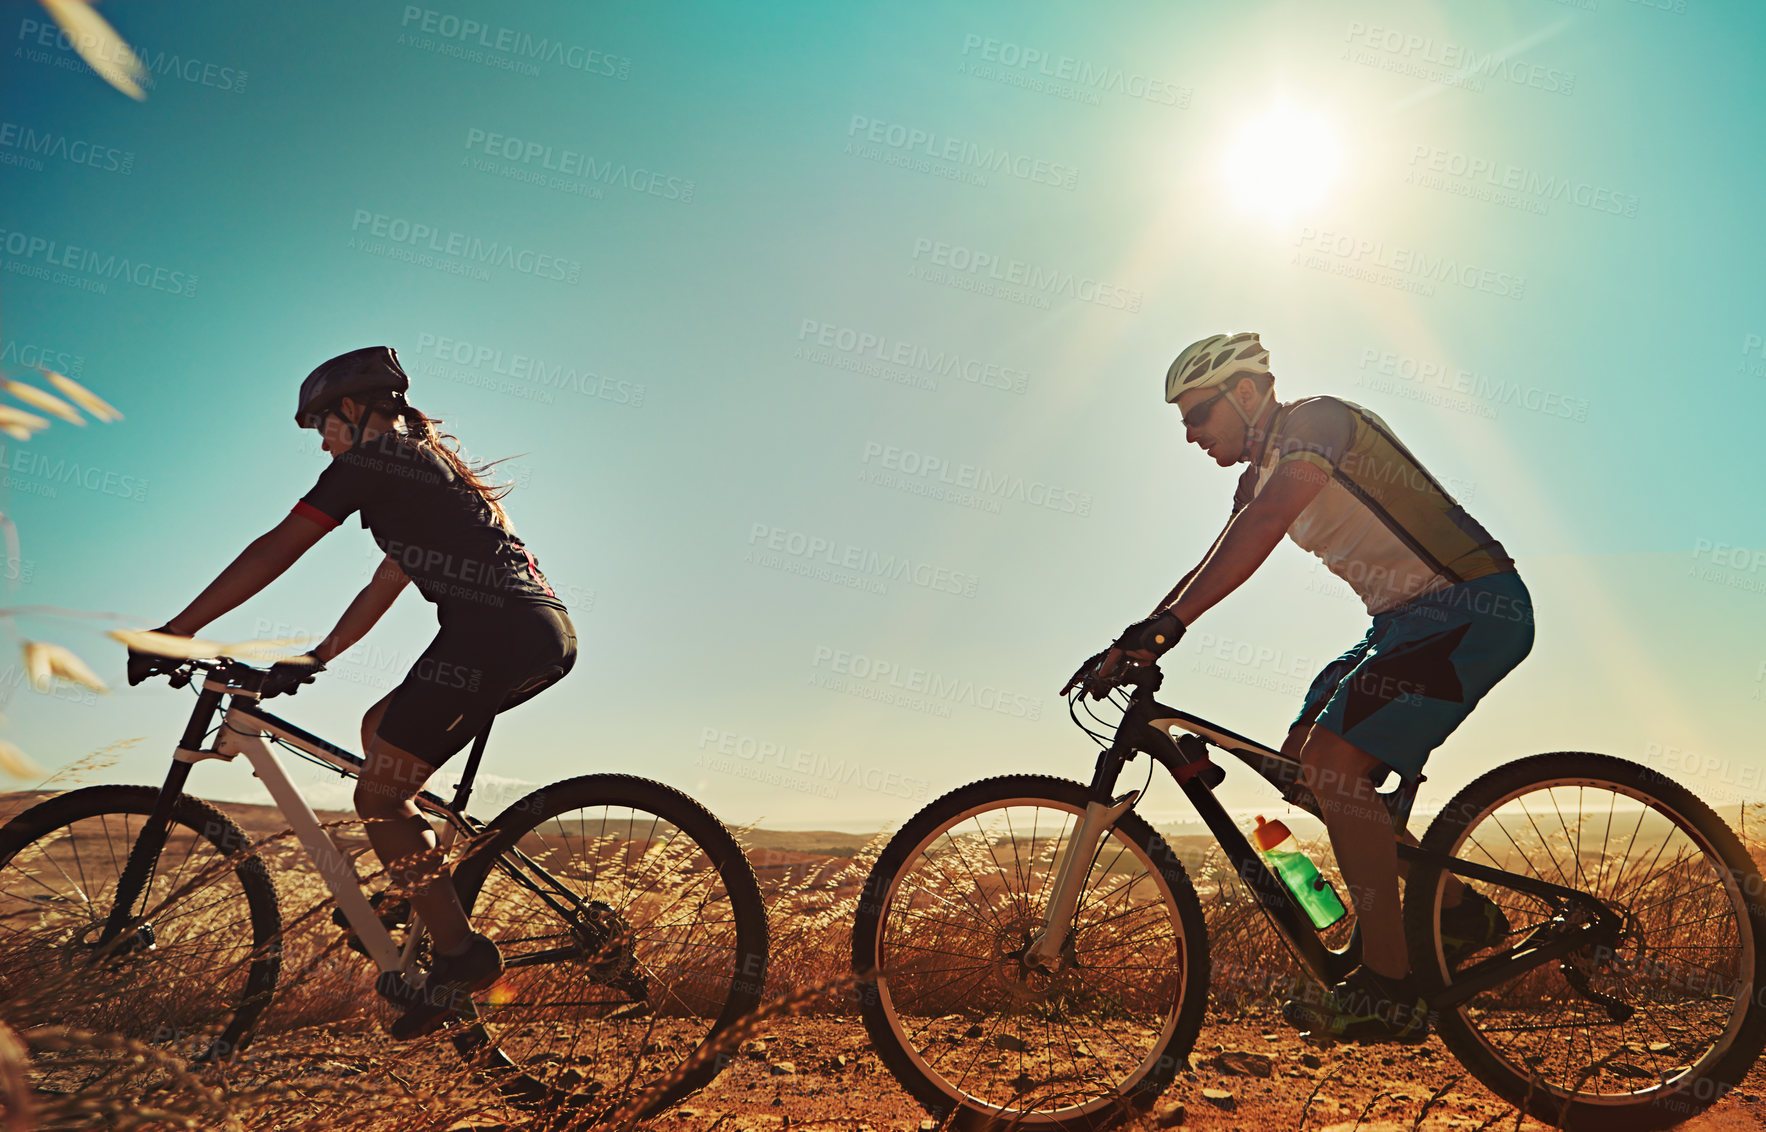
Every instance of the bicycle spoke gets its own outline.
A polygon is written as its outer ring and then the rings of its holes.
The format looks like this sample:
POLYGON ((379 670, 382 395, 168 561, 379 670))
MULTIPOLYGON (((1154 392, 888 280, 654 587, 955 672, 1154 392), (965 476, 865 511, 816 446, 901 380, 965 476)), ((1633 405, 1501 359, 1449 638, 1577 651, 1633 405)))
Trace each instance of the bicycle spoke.
MULTIPOLYGON (((969 879, 973 882, 977 891, 985 893, 985 888, 970 866, 967 855, 962 850, 961 844, 952 839, 952 855, 958 864, 960 864, 969 875, 969 879)), ((984 843, 988 840, 986 831, 980 827, 978 823, 974 823, 977 827, 978 832, 984 843)), ((990 913, 990 917, 997 924, 999 919, 990 913)), ((950 840, 950 834, 946 833, 946 838, 950 840)))
MULTIPOLYGON (((509 954, 509 971, 488 994, 482 1017, 489 1042, 542 1090, 569 1066, 583 1078, 567 1088, 616 1103, 691 1055, 710 1036, 742 978, 743 934, 764 921, 758 896, 732 893, 719 854, 736 852, 706 845, 663 810, 623 803, 570 805, 536 818, 520 843, 533 848, 533 888, 499 870, 487 874, 474 918, 509 954)), ((716 1071, 717 1063, 708 1063, 701 1079, 716 1071)))
MULTIPOLYGON (((953 908, 958 907, 955 903, 945 897, 941 891, 928 885, 914 889, 914 894, 922 896, 953 908)), ((969 903, 966 896, 961 898, 963 908, 973 911, 973 905, 969 903)), ((976 915, 972 917, 974 922, 979 923, 986 919, 994 918, 976 915)), ((909 914, 921 914, 910 909, 909 914)))
POLYGON ((1631 847, 1635 845, 1637 836, 1641 830, 1644 819, 1647 813, 1647 808, 1640 808, 1637 822, 1628 838, 1625 851, 1618 855, 1621 865, 1619 876, 1612 881, 1612 887, 1617 890, 1632 860, 1631 847))
MULTIPOLYGON (((1546 1097, 1598 1098, 1619 1110, 1696 1078, 1729 1047, 1738 1010, 1747 1009, 1752 933, 1744 904, 1727 878, 1734 872, 1703 838, 1705 826, 1643 792, 1656 787, 1639 769, 1636 788, 1610 786, 1580 768, 1555 781, 1493 795, 1485 810, 1463 810, 1456 856, 1576 888, 1619 913, 1619 933, 1608 949, 1582 948, 1479 993, 1454 1011, 1516 1089, 1533 1081, 1546 1097), (1631 1010, 1623 1020, 1612 1019, 1597 995, 1609 995, 1631 1010)), ((1560 927, 1547 902, 1496 884, 1493 896, 1511 919, 1508 946, 1543 928, 1547 942, 1581 917, 1572 908, 1560 927)), ((1538 756, 1540 763, 1561 759, 1565 766, 1611 767, 1628 776, 1627 764, 1597 756, 1538 756)))
POLYGON ((1091 1103, 1116 1094, 1131 1074, 1145 1072, 1184 980, 1173 959, 1183 944, 1157 879, 1139 845, 1114 829, 1087 847, 1075 841, 1083 811, 1028 801, 955 816, 923 842, 924 848, 897 873, 877 953, 897 1032, 950 1089, 1013 1113, 1091 1103), (1041 932, 1057 882, 1056 865, 1070 853, 1078 889, 1061 953, 1046 968, 1023 966, 1020 951, 1041 932), (1045 809, 1060 814, 1056 823, 1043 816, 1045 809))
POLYGON ((1520 803, 1520 811, 1526 818, 1529 825, 1539 839, 1540 844, 1556 870, 1557 883, 1565 887, 1573 887, 1570 878, 1555 854, 1551 849, 1549 840, 1539 828, 1536 820, 1524 801, 1520 803))

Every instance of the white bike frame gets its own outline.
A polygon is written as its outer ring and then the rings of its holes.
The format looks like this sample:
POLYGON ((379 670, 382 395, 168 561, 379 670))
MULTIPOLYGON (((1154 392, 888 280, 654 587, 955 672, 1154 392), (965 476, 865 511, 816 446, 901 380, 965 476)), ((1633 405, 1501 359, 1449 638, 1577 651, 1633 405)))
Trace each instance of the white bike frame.
MULTIPOLYGON (((396 945, 361 887, 350 858, 334 842, 269 745, 271 737, 348 776, 359 776, 365 764, 363 759, 273 718, 244 707, 241 700, 255 701, 255 695, 211 678, 204 680, 203 688, 233 697, 222 721, 212 749, 195 750, 180 746, 173 757, 187 764, 209 759, 228 761, 243 754, 290 825, 335 900, 381 972, 399 972, 409 985, 421 984, 415 968, 416 950, 424 932, 414 908, 408 937, 402 949, 396 945)), ((422 793, 415 799, 419 808, 446 819, 438 840, 444 852, 453 843, 461 827, 461 817, 433 794, 422 793)))

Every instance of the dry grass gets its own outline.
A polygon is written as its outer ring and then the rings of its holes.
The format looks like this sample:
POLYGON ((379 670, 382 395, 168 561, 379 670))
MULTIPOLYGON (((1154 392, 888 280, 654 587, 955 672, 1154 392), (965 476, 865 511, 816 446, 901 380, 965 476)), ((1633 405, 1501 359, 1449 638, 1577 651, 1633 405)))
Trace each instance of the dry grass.
MULTIPOLYGON (((770 947, 766 996, 779 999, 795 988, 821 984, 834 988, 815 1001, 802 1003, 798 1013, 843 1014, 856 1013, 857 1005, 846 978, 851 966, 851 928, 863 884, 889 835, 880 833, 852 857, 833 857, 768 849, 747 849, 768 908, 770 947)), ((745 830, 737 835, 746 844, 749 834, 745 830)))
MULTIPOLYGON (((373 970, 332 923, 329 891, 286 830, 250 847, 276 881, 282 918, 280 979, 248 1047, 219 1066, 194 1063, 216 1038, 255 961, 247 904, 237 871, 248 854, 228 855, 176 825, 161 856, 163 880, 140 919, 153 925, 157 944, 150 963, 132 955, 96 965, 69 957, 96 933, 83 906, 108 907, 108 888, 92 883, 117 856, 99 847, 132 841, 134 827, 115 829, 91 818, 34 847, 5 870, 0 896, 0 1015, 19 1029, 27 1054, 9 1058, 0 1033, 0 1111, 33 1127, 220 1127, 243 1118, 252 1129, 441 1129, 468 1120, 532 1122, 533 1113, 514 1107, 441 1036, 398 1046, 381 1032, 395 1010, 373 992, 373 970), (7 1090, 8 1072, 33 1082, 37 1094, 7 1090), (83 893, 83 901, 64 900, 49 888, 83 893)), ((727 992, 735 940, 722 887, 695 844, 648 831, 634 839, 629 823, 599 837, 565 824, 557 838, 525 838, 521 848, 567 885, 592 874, 622 874, 633 896, 622 904, 624 940, 636 935, 655 1009, 623 1022, 600 981, 586 976, 606 956, 510 972, 493 991, 484 1020, 499 1050, 526 1075, 552 1088, 566 1111, 538 1127, 626 1126, 685 1073, 721 1055, 773 1018, 820 1009, 849 996, 848 958, 835 950, 833 925, 852 908, 824 906, 819 917, 786 914, 778 920, 778 955, 767 985, 780 993, 713 1043, 704 1041, 727 992), (630 1066, 617 1081, 596 1073, 610 1064, 630 1066)), ((555 921, 530 892, 493 873, 479 899, 474 924, 501 942, 507 956, 564 942, 555 921)), ((371 888, 380 877, 357 820, 327 825, 371 888)), ((817 872, 798 869, 780 875, 784 908, 800 908, 820 886, 817 872)), ((451 855, 454 864, 474 847, 461 845, 451 855)))
MULTIPOLYGON (((661 1073, 647 1091, 639 1081, 614 1103, 542 1117, 510 1106, 441 1036, 399 1046, 380 1035, 392 1009, 372 994, 372 967, 348 948, 330 920, 329 895, 297 846, 284 834, 253 846, 277 881, 284 922, 281 977, 251 1046, 221 1065, 192 1064, 189 1059, 214 1033, 217 995, 254 962, 250 947, 218 948, 186 977, 137 982, 98 984, 90 970, 28 962, 15 935, 0 934, 0 1113, 7 1129, 118 1128, 248 1128, 252 1130, 438 1132, 467 1124, 532 1128, 633 1127, 646 1100, 703 1061, 723 1057, 782 1017, 853 1015, 850 932, 861 886, 885 840, 881 835, 852 858, 750 849, 769 907, 772 949, 763 1007, 706 1045, 690 989, 680 992, 681 1010, 660 1012, 626 1037, 640 1045, 633 1060, 661 1073), (183 1031, 167 1040, 167 1019, 183 1031)), ((1190 868, 1206 913, 1215 968, 1210 998, 1217 1014, 1261 1013, 1299 973, 1282 942, 1217 853, 1190 868)), ((197 854, 149 913, 169 937, 180 916, 226 933, 237 930, 235 857, 197 854)), ((1628 887, 1624 862, 1589 862, 1597 888, 1626 892, 1626 904, 1663 923, 1691 924, 1710 908, 1710 890, 1690 864, 1665 854, 1647 883, 1628 887)), ((1166 942, 1135 909, 1150 906, 1134 886, 1144 875, 1124 868, 1106 871, 1092 913, 1100 926, 1084 938, 1096 957, 1144 961, 1166 942)), ((898 996, 920 999, 931 1017, 949 1012, 950 1028, 968 1027, 972 1015, 1008 1006, 981 983, 939 989, 910 959, 890 975, 898 996)), ((528 1025, 527 1057, 564 1091, 590 1092, 593 1082, 562 1017, 548 1033, 543 1012, 510 1019, 528 1025)), ((1169 969, 1118 991, 1111 1010, 1122 1040, 1132 1044, 1135 1015, 1169 995, 1169 969)), ((953 856, 918 882, 929 891, 971 889, 975 864, 953 856)), ((1540 974, 1513 987, 1502 1005, 1535 1007, 1562 992, 1561 976, 1540 974)), ((480 907, 505 939, 524 922, 515 893, 491 891, 480 907)), ((659 900, 669 904, 669 887, 692 884, 692 862, 661 857, 650 863, 659 900)), ((917 941, 933 949, 965 942, 956 924, 942 937, 935 917, 920 921, 917 941)), ((1673 972, 1656 972, 1641 983, 1646 995, 1667 995, 1673 972)), ((1020 848, 1026 862, 1046 861, 1053 845, 1032 839, 1020 848)), ((1033 903, 1001 891, 988 897, 1031 915, 1033 903)), ((360 854, 366 842, 346 824, 337 831, 347 848, 360 854)), ((0 927, 22 927, 20 908, 0 906, 0 927)), ((611 842, 582 850, 591 856, 631 851, 611 842)), ((1322 846, 1309 847, 1342 890, 1322 846)), ((357 865, 364 877, 374 877, 371 854, 357 865)), ((1712 959, 1729 942, 1712 935, 1712 959)), ((1103 1008, 1092 1001, 1076 1004, 1095 1015, 1103 1008)))

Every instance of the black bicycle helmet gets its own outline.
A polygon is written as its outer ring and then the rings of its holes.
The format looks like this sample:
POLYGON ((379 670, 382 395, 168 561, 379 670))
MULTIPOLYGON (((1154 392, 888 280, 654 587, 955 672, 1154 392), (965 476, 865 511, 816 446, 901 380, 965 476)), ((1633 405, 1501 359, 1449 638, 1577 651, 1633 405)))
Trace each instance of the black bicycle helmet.
POLYGON ((361 398, 368 394, 389 392, 402 396, 409 388, 409 379, 399 362, 395 350, 386 346, 373 346, 350 351, 330 359, 313 370, 302 383, 295 420, 301 428, 318 428, 322 424, 324 412, 333 407, 345 396, 361 398))

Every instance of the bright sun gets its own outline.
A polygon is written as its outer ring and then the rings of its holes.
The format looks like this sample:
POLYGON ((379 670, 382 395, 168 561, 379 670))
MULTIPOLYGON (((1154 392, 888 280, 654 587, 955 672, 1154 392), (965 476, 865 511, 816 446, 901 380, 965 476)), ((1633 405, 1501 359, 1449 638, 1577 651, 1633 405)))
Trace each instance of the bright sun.
POLYGON ((1280 105, 1242 126, 1225 158, 1223 170, 1230 194, 1244 210, 1278 221, 1285 220, 1319 203, 1337 178, 1343 158, 1334 132, 1321 117, 1284 105, 1280 105))

